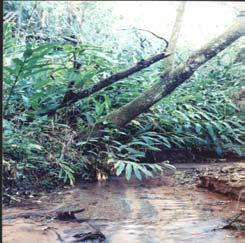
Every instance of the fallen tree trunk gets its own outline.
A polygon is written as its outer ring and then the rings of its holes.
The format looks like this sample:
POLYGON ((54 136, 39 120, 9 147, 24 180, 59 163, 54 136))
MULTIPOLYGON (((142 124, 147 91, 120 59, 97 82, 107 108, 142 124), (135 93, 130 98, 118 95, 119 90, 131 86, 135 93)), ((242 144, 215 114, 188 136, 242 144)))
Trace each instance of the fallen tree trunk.
POLYGON ((152 106, 166 96, 173 92, 176 88, 193 75, 194 72, 202 65, 215 56, 235 41, 245 34, 245 15, 241 14, 225 33, 222 34, 204 46, 199 50, 189 57, 189 59, 183 64, 176 68, 176 70, 174 71, 167 70, 161 77, 160 81, 156 83, 149 89, 140 96, 117 110, 110 113, 106 118, 107 122, 108 121, 117 127, 122 127, 135 118, 140 114, 145 112, 152 106))
POLYGON ((171 55, 172 54, 168 54, 162 53, 157 55, 156 55, 149 58, 145 60, 140 61, 130 68, 126 70, 117 73, 107 78, 102 80, 91 87, 90 88, 78 90, 73 92, 69 100, 65 99, 65 102, 63 98, 63 100, 57 107, 42 114, 43 115, 50 115, 55 113, 57 109, 64 108, 62 107, 68 106, 95 93, 113 84, 114 83, 119 81, 143 69, 148 67, 153 64, 171 55))

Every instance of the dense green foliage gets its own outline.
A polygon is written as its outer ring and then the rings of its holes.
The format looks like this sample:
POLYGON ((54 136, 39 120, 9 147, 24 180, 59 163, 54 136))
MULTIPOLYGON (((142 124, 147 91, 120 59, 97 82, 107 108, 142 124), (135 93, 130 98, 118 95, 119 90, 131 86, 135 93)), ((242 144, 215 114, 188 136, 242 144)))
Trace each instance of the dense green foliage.
MULTIPOLYGON (((154 42, 151 36, 141 32, 131 32, 132 37, 126 45, 116 39, 116 35, 109 32, 110 14, 103 12, 106 16, 100 18, 93 23, 95 28, 90 27, 92 20, 88 17, 84 23, 83 42, 75 45, 61 38, 70 30, 60 15, 48 19, 52 24, 42 28, 38 15, 45 4, 35 6, 33 2, 25 5, 15 2, 5 2, 5 11, 21 12, 19 17, 13 21, 4 21, 4 66, 3 70, 4 90, 3 148, 4 154, 3 168, 4 186, 7 195, 14 187, 26 185, 51 187, 63 181, 73 184, 76 179, 102 179, 111 174, 120 175, 124 170, 126 178, 130 179, 133 174, 139 179, 159 174, 166 168, 174 169, 169 163, 140 163, 148 151, 158 151, 176 148, 187 150, 215 150, 218 157, 225 151, 232 151, 238 154, 245 154, 242 150, 242 113, 233 101, 234 94, 238 91, 241 85, 241 64, 234 61, 239 50, 236 45, 223 52, 206 66, 202 68, 189 80, 170 95, 153 107, 148 113, 142 114, 121 130, 108 126, 103 137, 88 137, 84 140, 76 139, 76 135, 81 132, 88 134, 92 132, 95 125, 104 121, 105 115, 136 97, 157 80, 163 71, 162 62, 158 63, 66 108, 59 110, 55 116, 50 117, 39 114, 57 106, 64 96, 69 80, 75 80, 75 89, 89 87, 103 78, 126 68, 136 61, 153 54, 159 53, 163 47, 161 43, 154 42), (51 39, 25 38, 31 34, 43 33, 51 39), (101 33, 93 33, 92 29, 100 29, 100 25, 105 27, 101 33), (82 65, 78 70, 74 65, 74 59, 82 65), (145 47, 141 47, 140 39, 145 39, 145 47), (66 28, 58 28, 58 23, 66 28)), ((186 59, 191 50, 178 50, 177 63, 186 59)), ((87 11, 102 11, 92 2, 84 5, 87 11)), ((73 27, 71 35, 75 33, 79 40, 80 33, 76 28, 75 16, 69 24, 73 27)), ((71 17, 67 13, 66 22, 71 17)))

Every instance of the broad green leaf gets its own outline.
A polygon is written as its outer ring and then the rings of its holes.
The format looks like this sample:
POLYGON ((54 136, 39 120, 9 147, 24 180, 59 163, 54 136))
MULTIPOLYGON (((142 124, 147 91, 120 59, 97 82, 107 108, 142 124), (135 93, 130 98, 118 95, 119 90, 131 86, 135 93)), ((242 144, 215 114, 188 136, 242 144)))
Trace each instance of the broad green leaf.
POLYGON ((141 165, 140 164, 139 169, 148 177, 153 177, 153 175, 145 166, 141 165))
POLYGON ((25 107, 28 108, 30 107, 30 105, 28 97, 27 97, 23 95, 22 96, 23 102, 25 107))
POLYGON ((133 166, 135 177, 136 175, 137 179, 142 180, 142 176, 140 171, 138 167, 139 166, 134 164, 133 166))
POLYGON ((202 128, 202 126, 198 123, 196 123, 195 126, 195 132, 196 130, 197 134, 200 134, 200 132, 202 128))
POLYGON ((211 124, 206 124, 205 126, 207 130, 213 141, 217 141, 215 140, 217 139, 215 133, 211 124))
POLYGON ((37 144, 29 144, 26 146, 30 149, 42 150, 42 146, 41 146, 37 144))
POLYGON ((15 58, 12 60, 14 64, 18 67, 20 67, 24 65, 23 61, 18 58, 15 58))
POLYGON ((130 163, 128 163, 125 170, 126 174, 125 172, 126 178, 128 180, 130 180, 132 172, 132 164, 130 163))
POLYGON ((171 148, 171 145, 166 137, 162 137, 161 135, 161 139, 166 147, 171 148))
POLYGON ((23 52, 23 57, 24 59, 28 58, 32 55, 33 51, 32 49, 26 49, 24 53, 23 52))
POLYGON ((172 165, 167 163, 163 163, 163 166, 171 170, 176 170, 176 167, 172 165))
POLYGON ((125 163, 124 163, 120 161, 117 166, 116 169, 116 175, 119 176, 121 174, 125 167, 125 163))
POLYGON ((6 71, 13 75, 16 75, 16 73, 15 69, 5 66, 3 67, 3 71, 6 71))

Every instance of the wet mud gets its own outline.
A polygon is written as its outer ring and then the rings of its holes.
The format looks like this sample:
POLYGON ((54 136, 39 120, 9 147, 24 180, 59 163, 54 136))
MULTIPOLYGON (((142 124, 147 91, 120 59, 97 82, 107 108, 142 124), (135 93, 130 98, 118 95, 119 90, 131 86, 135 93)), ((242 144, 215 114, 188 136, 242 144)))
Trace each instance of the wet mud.
MULTIPOLYGON (((123 178, 112 178, 108 181, 104 182, 80 184, 74 188, 44 195, 38 198, 31 199, 16 206, 3 208, 3 243, 10 243, 75 242, 97 242, 120 243, 173 243, 177 242, 204 243, 240 243, 244 242, 244 231, 236 230, 215 230, 223 226, 227 219, 232 217, 237 214, 241 208, 244 208, 245 203, 230 198, 217 193, 211 192, 204 188, 199 188, 193 183, 183 184, 179 183, 173 175, 170 174, 159 178, 151 179, 146 179, 142 182, 134 180, 128 182, 123 178), (85 208, 85 211, 76 215, 78 221, 61 221, 39 217, 32 217, 28 218, 18 217, 9 217, 24 212, 29 212, 44 213, 53 209, 61 206, 69 208, 70 207, 85 208), (95 239, 80 241, 74 237, 75 233, 81 231, 86 232, 99 231, 103 233, 106 239, 95 239)), ((182 168, 177 173, 183 173, 187 170, 182 168)))

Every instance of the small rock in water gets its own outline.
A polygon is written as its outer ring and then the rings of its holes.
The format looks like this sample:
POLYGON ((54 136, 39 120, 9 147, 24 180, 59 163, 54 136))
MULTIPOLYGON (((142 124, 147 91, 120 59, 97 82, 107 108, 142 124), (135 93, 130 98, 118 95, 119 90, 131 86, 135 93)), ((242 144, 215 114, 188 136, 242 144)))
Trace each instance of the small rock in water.
POLYGON ((106 239, 103 233, 101 233, 101 232, 90 225, 86 223, 82 223, 81 225, 75 228, 67 230, 66 229, 64 233, 66 234, 65 240, 69 241, 70 240, 73 242, 80 242, 84 241, 95 242, 102 242, 106 239))
POLYGON ((83 208, 82 209, 68 210, 60 210, 56 212, 56 217, 57 219, 66 221, 69 220, 67 221, 71 220, 75 220, 76 219, 75 214, 78 213, 82 212, 86 209, 83 208))
POLYGON ((79 233, 72 236, 76 238, 77 238, 78 241, 93 240, 99 240, 97 241, 101 242, 105 240, 105 236, 99 231, 97 230, 93 232, 83 233, 79 233))

